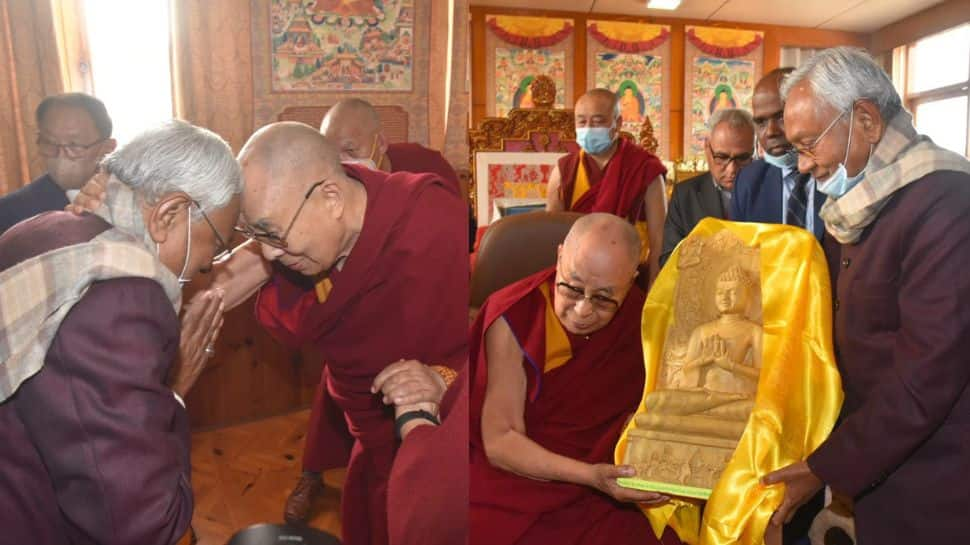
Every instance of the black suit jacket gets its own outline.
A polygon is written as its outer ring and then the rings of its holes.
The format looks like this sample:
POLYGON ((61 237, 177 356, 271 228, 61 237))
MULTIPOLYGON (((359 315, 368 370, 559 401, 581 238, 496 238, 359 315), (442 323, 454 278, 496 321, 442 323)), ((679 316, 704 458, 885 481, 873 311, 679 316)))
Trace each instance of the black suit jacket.
POLYGON ((708 172, 675 185, 665 221, 662 252, 660 258, 660 265, 663 266, 670 255, 682 239, 686 237, 701 220, 706 217, 713 217, 722 219, 726 217, 720 194, 710 173, 708 172))
MULTIPOLYGON (((764 223, 783 223, 782 210, 783 189, 782 170, 768 164, 762 160, 756 160, 739 172, 733 191, 731 218, 736 221, 764 223)), ((816 189, 814 197, 814 233, 817 239, 821 241, 824 231, 824 223, 819 217, 819 211, 827 196, 816 189)), ((800 180, 805 181, 811 174, 799 174, 800 180)))
POLYGON ((65 193, 48 174, 44 174, 26 186, 14 192, 0 198, 0 234, 19 222, 44 212, 64 209, 69 203, 65 193))

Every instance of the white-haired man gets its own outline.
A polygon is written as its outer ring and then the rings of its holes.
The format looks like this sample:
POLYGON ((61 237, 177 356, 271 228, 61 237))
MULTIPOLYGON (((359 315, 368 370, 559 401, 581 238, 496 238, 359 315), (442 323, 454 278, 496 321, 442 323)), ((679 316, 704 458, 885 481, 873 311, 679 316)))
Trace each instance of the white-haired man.
POLYGON ((664 226, 663 247, 659 260, 661 267, 676 247, 704 217, 712 217, 729 220, 732 190, 739 171, 753 160, 755 127, 751 114, 741 109, 722 109, 714 113, 709 120, 710 134, 706 140, 705 153, 710 171, 675 185, 664 226))
POLYGON ((765 484, 785 483, 785 497, 771 522, 778 525, 825 482, 835 492, 855 499, 856 532, 859 545, 902 543, 962 543, 970 533, 970 441, 966 440, 970 424, 970 278, 965 269, 970 260, 970 166, 964 157, 944 150, 917 132, 887 74, 862 50, 839 47, 821 52, 793 73, 783 84, 785 135, 799 152, 799 171, 811 173, 828 199, 819 213, 835 243, 826 248, 835 281, 835 342, 846 397, 841 421, 831 435, 808 459, 766 475, 765 484))
MULTIPOLYGON (((105 160, 111 211, 100 215, 48 212, 17 224, 0 238, 0 460, 0 519, 5 543, 61 544, 74 543, 169 545, 176 542, 187 530, 193 510, 189 457, 189 421, 180 400, 166 384, 179 347, 179 311, 182 285, 210 266, 225 245, 238 218, 242 188, 241 171, 228 145, 214 133, 177 120, 143 133, 105 160)), ((184 395, 192 385, 192 372, 188 381, 176 381, 177 394, 184 395)))

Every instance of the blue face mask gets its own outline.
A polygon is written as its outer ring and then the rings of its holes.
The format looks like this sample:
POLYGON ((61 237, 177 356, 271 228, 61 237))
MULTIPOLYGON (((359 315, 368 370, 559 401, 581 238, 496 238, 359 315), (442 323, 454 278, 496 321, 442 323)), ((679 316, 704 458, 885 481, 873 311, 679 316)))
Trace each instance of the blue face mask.
POLYGON ((792 149, 780 156, 775 156, 765 152, 763 160, 770 165, 780 169, 787 170, 797 168, 798 158, 797 150, 792 149))
MULTIPOLYGON (((849 127, 850 127, 845 156, 844 160, 838 166, 835 172, 826 180, 817 186, 818 190, 832 198, 837 199, 844 195, 864 179, 869 160, 867 157, 867 165, 856 176, 848 177, 845 162, 847 161, 852 138, 853 118, 854 110, 850 114, 849 127)), ((872 148, 870 147, 869 159, 871 158, 872 148)))
POLYGON ((605 151, 612 145, 613 140, 610 134, 612 127, 593 127, 591 128, 583 127, 576 129, 576 138, 577 142, 583 150, 590 154, 596 155, 605 151))

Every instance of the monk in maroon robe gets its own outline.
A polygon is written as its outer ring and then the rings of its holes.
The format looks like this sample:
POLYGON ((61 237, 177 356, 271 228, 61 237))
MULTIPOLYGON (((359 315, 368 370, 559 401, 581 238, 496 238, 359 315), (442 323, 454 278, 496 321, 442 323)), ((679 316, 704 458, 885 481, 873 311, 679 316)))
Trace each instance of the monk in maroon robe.
MULTIPOLYGON (((355 163, 374 170, 393 172, 432 173, 467 197, 467 188, 463 186, 454 170, 439 152, 414 143, 388 144, 378 115, 371 104, 361 99, 352 98, 339 101, 329 109, 321 124, 321 134, 340 151, 341 160, 347 163, 355 163)), ((303 473, 286 502, 283 515, 288 522, 303 522, 309 517, 314 499, 323 491, 322 471, 347 466, 352 442, 340 409, 335 405, 327 392, 325 377, 328 371, 324 367, 323 378, 319 383, 314 397, 303 456, 303 473)))
MULTIPOLYGON (((639 237, 631 225, 609 214, 591 214, 577 221, 559 251, 558 265, 497 291, 485 303, 471 333, 472 374, 469 406, 471 446, 469 535, 472 544, 490 545, 533 544, 649 544, 658 542, 646 518, 633 502, 660 504, 668 499, 658 494, 621 488, 615 479, 633 474, 632 467, 612 465, 614 447, 625 423, 639 403, 645 376, 639 332, 644 293, 634 284, 640 246, 639 237)), ((674 533, 668 529, 660 543, 678 543, 674 533)))
POLYGON ((216 283, 225 287, 227 308, 237 304, 258 289, 257 318, 277 339, 294 347, 312 342, 325 357, 327 394, 342 412, 354 441, 342 497, 343 541, 348 544, 387 544, 387 480, 398 444, 393 413, 371 389, 373 380, 388 364, 411 359, 448 367, 461 367, 467 356, 467 318, 468 274, 461 201, 455 189, 436 176, 406 173, 390 174, 354 166, 341 167, 336 152, 315 129, 299 123, 276 123, 256 132, 240 154, 246 186, 243 198, 242 230, 259 244, 261 255, 249 249, 232 257, 216 283))
POLYGON ((636 226, 651 250, 647 258, 649 278, 653 279, 659 271, 659 256, 661 247, 665 212, 663 178, 667 170, 657 157, 618 135, 622 119, 615 94, 605 89, 593 89, 579 98, 574 109, 577 139, 582 151, 563 156, 550 174, 546 207, 548 211, 603 212, 620 216, 636 226))

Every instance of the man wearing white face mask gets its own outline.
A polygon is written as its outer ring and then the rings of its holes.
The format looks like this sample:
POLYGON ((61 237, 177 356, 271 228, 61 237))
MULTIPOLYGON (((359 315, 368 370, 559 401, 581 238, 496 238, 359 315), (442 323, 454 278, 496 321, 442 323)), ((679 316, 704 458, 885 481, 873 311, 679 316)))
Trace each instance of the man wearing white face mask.
POLYGON ((658 158, 632 142, 620 137, 619 132, 621 117, 616 94, 606 89, 592 89, 578 99, 574 111, 577 142, 582 149, 577 153, 571 153, 561 158, 549 177, 546 211, 605 212, 624 218, 636 227, 643 242, 648 242, 649 253, 646 257, 649 274, 642 274, 647 285, 658 274, 665 215, 663 178, 667 171, 658 158))
POLYGON ((834 280, 834 341, 845 394, 841 421, 827 440, 809 457, 766 475, 765 485, 785 484, 784 498, 771 522, 779 525, 824 483, 843 496, 855 499, 856 536, 860 545, 899 543, 962 543, 970 533, 970 520, 965 513, 970 501, 970 364, 970 277, 966 270, 970 254, 970 162, 918 134, 887 74, 862 50, 841 47, 822 51, 783 82, 785 131, 799 153, 799 171, 811 173, 828 199, 819 212, 833 243, 826 236, 826 250, 834 280))
POLYGON ((767 223, 781 223, 802 227, 814 233, 820 241, 824 232, 824 224, 817 216, 826 196, 818 191, 810 173, 799 173, 797 153, 785 136, 784 114, 784 103, 781 97, 780 89, 783 78, 792 72, 794 68, 779 68, 768 73, 757 84, 752 101, 752 110, 758 138, 765 153, 763 159, 754 161, 738 174, 733 193, 730 218, 736 221, 767 223))
MULTIPOLYGON (((225 243, 238 219, 242 186, 241 171, 228 145, 215 134, 183 122, 175 121, 143 133, 105 160, 109 209, 95 215, 53 211, 23 221, 0 236, 0 460, 0 523, 4 528, 4 542, 48 545, 75 543, 172 545, 187 532, 193 510, 189 457, 189 421, 181 401, 167 385, 179 348, 181 286, 227 250, 225 243)), ((183 397, 192 386, 191 380, 176 381, 175 392, 183 397)))

